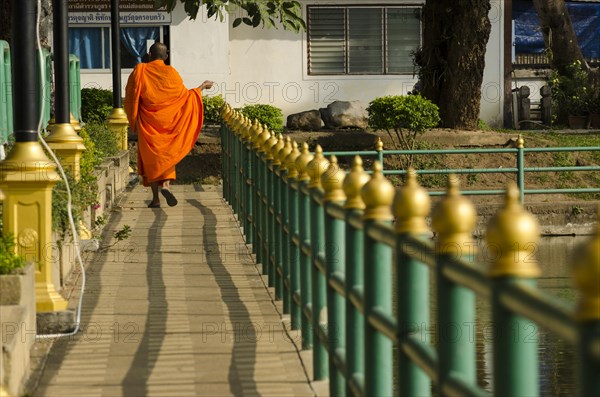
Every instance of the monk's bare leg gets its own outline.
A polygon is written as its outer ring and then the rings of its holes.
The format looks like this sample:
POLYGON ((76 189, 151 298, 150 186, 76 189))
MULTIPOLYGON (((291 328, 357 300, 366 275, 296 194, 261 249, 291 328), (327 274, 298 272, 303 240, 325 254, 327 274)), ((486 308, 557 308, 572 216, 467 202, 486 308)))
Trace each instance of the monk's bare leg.
POLYGON ((152 192, 152 196, 153 194, 152 200, 150 204, 150 206, 158 206, 160 205, 159 194, 159 182, 151 182, 150 185, 152 192))

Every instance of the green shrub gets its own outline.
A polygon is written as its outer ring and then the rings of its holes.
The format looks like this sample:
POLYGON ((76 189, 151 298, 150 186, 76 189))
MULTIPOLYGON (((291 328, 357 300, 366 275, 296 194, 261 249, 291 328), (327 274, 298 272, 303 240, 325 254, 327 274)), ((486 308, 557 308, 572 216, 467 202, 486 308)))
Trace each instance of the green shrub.
POLYGON ((90 124, 86 124, 85 129, 95 147, 95 156, 101 161, 106 157, 115 156, 119 151, 119 150, 116 134, 105 124, 92 123, 90 124))
POLYGON ((10 232, 5 235, 0 235, 0 274, 13 274, 16 270, 24 267, 26 263, 23 257, 15 253, 15 238, 10 232))
MULTIPOLYGON (((438 108, 435 104, 419 95, 409 95, 407 96, 386 96, 377 98, 370 103, 367 109, 369 116, 369 126, 372 128, 385 130, 389 136, 396 149, 409 150, 414 150, 416 141, 417 135, 429 129, 436 127, 440 121, 438 108), (392 133, 393 130, 395 133, 395 139, 392 133)), ((408 168, 412 165, 413 155, 406 155, 401 163, 404 169, 408 168)))
POLYGON ((204 118, 205 122, 220 123, 222 119, 220 114, 221 108, 225 105, 225 101, 221 94, 213 97, 207 96, 203 97, 204 113, 204 118))
POLYGON ((94 88, 83 88, 81 91, 81 99, 82 103, 81 112, 82 121, 86 123, 103 123, 111 113, 113 108, 112 91, 110 90, 94 88))
POLYGON ((270 131, 278 133, 282 132, 284 127, 282 110, 274 106, 262 104, 257 104, 255 105, 247 105, 240 109, 241 113, 253 121, 256 119, 262 124, 266 124, 270 131))

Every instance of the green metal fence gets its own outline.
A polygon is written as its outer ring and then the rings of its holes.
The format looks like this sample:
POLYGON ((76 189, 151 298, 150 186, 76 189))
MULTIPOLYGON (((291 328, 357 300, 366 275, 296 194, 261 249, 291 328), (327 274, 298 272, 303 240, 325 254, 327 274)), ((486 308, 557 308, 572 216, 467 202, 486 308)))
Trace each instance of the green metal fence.
MULTIPOLYGON (((7 42, 0 40, 0 144, 7 143, 9 135, 13 132, 12 78, 10 48, 7 42)), ((37 60, 41 78, 41 69, 43 66, 43 82, 40 78, 40 84, 43 84, 44 90, 40 90, 40 107, 43 103, 42 128, 46 127, 51 117, 51 95, 52 63, 52 54, 45 49, 42 50, 41 68, 39 58, 38 56, 37 60)), ((80 70, 80 60, 74 55, 70 53, 69 58, 70 98, 70 109, 71 113, 76 120, 81 121, 81 93, 80 70)))
POLYGON ((329 379, 330 395, 343 396, 431 395, 432 383, 439 394, 480 396, 490 394, 476 385, 475 344, 466 328, 475 323, 475 299, 490 301, 496 333, 494 341, 494 395, 539 395, 537 342, 523 338, 523 330, 535 322, 574 346, 578 360, 578 382, 580 395, 600 395, 600 358, 597 347, 600 343, 600 226, 594 237, 577 251, 579 255, 574 262, 575 280, 581 295, 575 308, 536 289, 535 280, 541 271, 533 255, 539 232, 537 221, 519 204, 519 191, 515 184, 507 189, 505 207, 494 217, 487 230, 487 243, 497 249, 496 259, 488 271, 474 260, 473 230, 476 216, 474 206, 460 193, 457 178, 450 177, 446 196, 431 213, 436 239, 432 241, 425 218, 430 214, 430 194, 418 185, 416 173, 409 173, 406 184, 397 191, 385 177, 380 162, 375 162, 371 177, 363 169, 361 157, 355 157, 350 173, 341 170, 334 155, 327 161, 319 147, 311 154, 307 145, 276 138, 266 129, 226 106, 221 130, 223 167, 223 195, 235 211, 251 246, 286 314, 290 314, 292 328, 301 330, 303 349, 313 349, 313 379, 329 379), (429 311, 429 279, 434 277, 437 285, 437 347, 427 342, 424 333, 431 322, 429 311), (447 338, 442 332, 455 329, 459 337, 447 338), (400 389, 393 391, 395 378, 400 389))
POLYGON ((7 143, 9 134, 12 134, 13 128, 12 95, 11 59, 9 44, 5 41, 0 40, 0 145, 7 143))
MULTIPOLYGON (((600 171, 600 166, 596 165, 586 166, 582 165, 538 167, 526 167, 527 154, 542 153, 600 152, 600 147, 559 147, 537 148, 526 148, 523 138, 518 136, 516 148, 457 149, 433 150, 383 150, 383 142, 379 139, 376 145, 376 150, 359 152, 349 151, 334 151, 324 152, 324 155, 349 156, 359 155, 363 157, 376 157, 383 166, 385 156, 402 155, 422 156, 441 155, 462 155, 466 154, 487 155, 510 154, 515 155, 515 166, 503 168, 433 169, 415 170, 418 175, 435 175, 464 174, 468 175, 487 174, 514 174, 516 183, 520 193, 520 202, 524 203, 525 195, 546 194, 600 193, 600 187, 560 188, 549 188, 539 189, 527 188, 525 181, 525 174, 530 173, 557 172, 581 172, 600 171)), ((475 190, 463 189, 460 194, 467 195, 494 195, 503 194, 504 190, 498 189, 475 190)), ((406 170, 383 169, 384 175, 406 175, 406 170)), ((431 196, 445 195, 445 191, 428 191, 431 196)))

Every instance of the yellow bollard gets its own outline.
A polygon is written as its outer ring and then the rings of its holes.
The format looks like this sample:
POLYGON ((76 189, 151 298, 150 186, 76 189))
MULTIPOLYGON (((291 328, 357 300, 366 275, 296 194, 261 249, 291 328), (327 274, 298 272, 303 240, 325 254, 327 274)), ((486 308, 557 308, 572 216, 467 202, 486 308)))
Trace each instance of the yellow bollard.
POLYGON ((73 125, 69 123, 51 124, 51 134, 45 139, 50 147, 55 153, 61 162, 63 168, 68 168, 76 182, 80 180, 80 163, 81 153, 86 149, 83 143, 83 140, 76 132, 73 125))
POLYGON ((117 144, 121 150, 128 150, 128 129, 129 125, 128 121, 127 116, 123 108, 113 108, 112 112, 107 120, 108 125, 115 134, 117 138, 117 144))
POLYGON ((59 180, 55 164, 47 158, 39 142, 17 142, 4 161, 0 162, 0 187, 4 192, 6 197, 3 203, 3 212, 4 230, 11 233, 16 237, 17 249, 18 254, 23 255, 26 259, 36 263, 35 283, 36 287, 36 306, 38 312, 56 311, 65 310, 67 306, 67 301, 59 295, 52 281, 52 240, 51 233, 52 215, 52 187, 59 180))

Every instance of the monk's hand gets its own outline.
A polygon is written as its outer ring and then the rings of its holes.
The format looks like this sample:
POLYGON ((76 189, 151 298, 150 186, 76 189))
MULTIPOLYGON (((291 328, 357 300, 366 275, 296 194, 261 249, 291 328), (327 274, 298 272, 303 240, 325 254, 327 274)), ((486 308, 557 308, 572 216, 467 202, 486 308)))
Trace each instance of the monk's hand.
POLYGON ((202 90, 204 89, 208 89, 212 88, 212 87, 214 83, 211 81, 207 80, 203 82, 199 88, 202 90))

